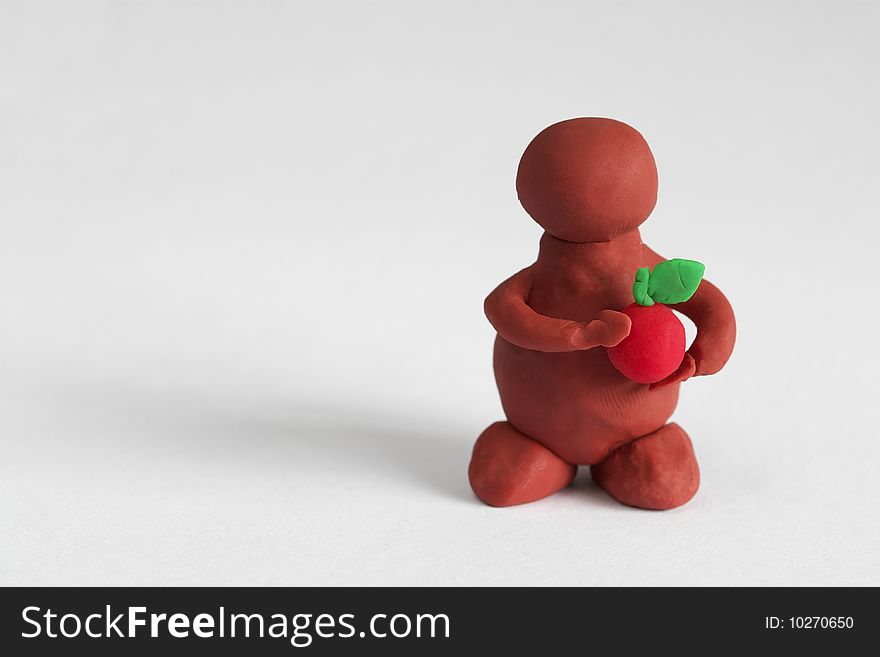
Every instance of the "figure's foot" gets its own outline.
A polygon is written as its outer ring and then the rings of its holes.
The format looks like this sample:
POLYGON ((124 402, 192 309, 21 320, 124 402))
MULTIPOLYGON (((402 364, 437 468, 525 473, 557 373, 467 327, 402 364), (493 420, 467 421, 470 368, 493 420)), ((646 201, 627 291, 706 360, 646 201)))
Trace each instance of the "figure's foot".
POLYGON ((487 504, 498 507, 509 506, 535 501, 557 492, 570 484, 576 472, 576 466, 569 464, 541 444, 521 433, 508 422, 496 422, 487 428, 477 439, 468 471, 471 486, 476 495, 487 504))
POLYGON ((699 469, 690 438, 679 425, 671 423, 652 433, 624 445, 613 452, 602 462, 591 467, 591 473, 596 483, 617 500, 627 505, 641 508, 663 510, 678 507, 689 501, 696 494, 700 481, 699 469))

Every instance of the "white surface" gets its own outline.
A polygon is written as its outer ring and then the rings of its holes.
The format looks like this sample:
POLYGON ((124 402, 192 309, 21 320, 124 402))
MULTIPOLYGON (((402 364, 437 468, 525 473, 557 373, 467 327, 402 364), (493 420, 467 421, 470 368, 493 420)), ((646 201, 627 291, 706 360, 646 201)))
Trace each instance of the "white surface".
POLYGON ((753 3, 752 9, 704 3, 489 4, 179 3, 1 3, 0 24, 0 584, 795 584, 880 584, 880 454, 877 407, 878 121, 876 3, 753 3), (741 334, 733 360, 722 375, 685 384, 677 419, 693 436, 704 476, 699 496, 683 509, 655 514, 617 506, 582 474, 574 488, 534 505, 497 511, 475 502, 466 483, 471 442, 489 422, 502 418, 490 366, 492 330, 481 314, 481 300, 497 283, 533 260, 540 231, 518 206, 513 186, 517 158, 533 134, 552 122, 577 115, 613 116, 639 127, 655 151, 661 174, 661 201, 642 233, 662 254, 699 257, 735 305, 741 334))

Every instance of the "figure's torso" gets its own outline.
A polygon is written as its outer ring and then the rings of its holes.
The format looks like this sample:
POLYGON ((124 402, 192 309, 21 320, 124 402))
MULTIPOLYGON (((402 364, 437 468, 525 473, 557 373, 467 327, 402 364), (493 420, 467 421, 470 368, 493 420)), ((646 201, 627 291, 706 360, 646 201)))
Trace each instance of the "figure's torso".
POLYGON ((621 310, 632 302, 632 287, 635 271, 641 264, 643 247, 638 229, 610 241, 594 243, 576 243, 563 241, 545 232, 541 240, 538 259, 532 268, 534 280, 527 304, 536 311, 547 316, 584 321, 592 319, 598 311, 606 309, 621 310))
MULTIPOLYGON (((652 391, 647 386, 627 380, 611 365, 604 348, 564 353, 545 353, 520 348, 498 337, 495 350, 495 372, 501 399, 509 420, 520 430, 542 443, 569 462, 587 464, 601 461, 611 449, 662 426, 674 409, 678 395, 678 384, 652 391)), ((532 267, 533 283, 527 302, 531 308, 542 315, 585 322, 593 319, 600 310, 621 310, 631 303, 633 278, 637 268, 645 265, 640 233, 636 230, 608 242, 590 243, 566 242, 545 233, 541 240, 538 260, 532 267)))

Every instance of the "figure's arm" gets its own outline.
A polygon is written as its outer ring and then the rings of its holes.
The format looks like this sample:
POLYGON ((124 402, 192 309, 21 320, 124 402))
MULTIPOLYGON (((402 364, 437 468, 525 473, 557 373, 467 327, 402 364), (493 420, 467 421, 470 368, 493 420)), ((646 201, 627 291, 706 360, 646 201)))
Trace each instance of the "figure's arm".
POLYGON ((614 346, 628 336, 631 324, 629 317, 622 313, 611 310, 600 311, 589 323, 548 317, 534 311, 527 302, 532 283, 532 272, 530 266, 516 274, 499 285, 485 300, 484 308, 487 317, 500 336, 509 342, 525 349, 547 352, 564 352, 584 350, 599 346, 614 346))
MULTIPOLYGON (((720 290, 707 280, 702 280, 695 294, 688 301, 669 306, 690 318, 697 327, 697 335, 678 371, 655 386, 681 381, 693 376, 714 374, 723 368, 732 353, 735 341, 736 327, 734 315, 731 305, 720 290)), ((645 266, 653 267, 666 260, 645 245, 643 259, 645 266)))

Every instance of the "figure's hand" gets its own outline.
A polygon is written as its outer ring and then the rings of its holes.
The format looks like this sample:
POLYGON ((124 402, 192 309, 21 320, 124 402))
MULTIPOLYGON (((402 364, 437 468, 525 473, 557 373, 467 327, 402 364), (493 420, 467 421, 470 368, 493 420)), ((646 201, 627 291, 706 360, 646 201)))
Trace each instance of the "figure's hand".
POLYGON ((588 349, 597 346, 613 347, 622 341, 629 335, 631 327, 631 320, 626 314, 612 310, 604 310, 599 312, 594 320, 579 325, 576 339, 581 349, 588 349))
POLYGON ((682 361, 677 370, 667 377, 656 383, 650 384, 650 389, 652 390, 664 387, 673 384, 682 382, 690 378, 696 374, 697 368, 697 364, 690 352, 686 352, 682 361))
POLYGON ((718 357, 717 355, 713 357, 713 353, 711 349, 705 349, 706 344, 704 340, 695 340, 689 351, 695 361, 696 366, 694 376, 701 376, 715 374, 723 368, 725 361, 718 357))

